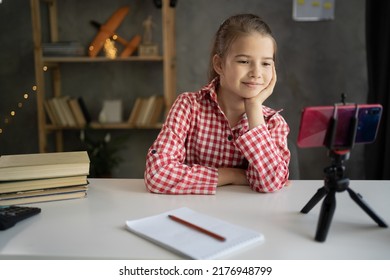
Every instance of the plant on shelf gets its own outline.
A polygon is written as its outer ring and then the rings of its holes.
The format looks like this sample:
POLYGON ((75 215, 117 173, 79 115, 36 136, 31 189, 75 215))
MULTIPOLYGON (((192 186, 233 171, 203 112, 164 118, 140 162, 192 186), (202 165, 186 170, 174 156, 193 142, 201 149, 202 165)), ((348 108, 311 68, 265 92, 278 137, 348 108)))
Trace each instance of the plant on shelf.
POLYGON ((95 177, 102 178, 106 177, 108 178, 112 177, 113 172, 119 165, 123 160, 119 153, 123 149, 125 148, 125 144, 128 138, 127 136, 112 138, 110 133, 106 133, 102 138, 102 134, 96 135, 87 129, 80 132, 80 138, 83 143, 85 148, 88 153, 91 162, 90 167, 90 177, 95 177))

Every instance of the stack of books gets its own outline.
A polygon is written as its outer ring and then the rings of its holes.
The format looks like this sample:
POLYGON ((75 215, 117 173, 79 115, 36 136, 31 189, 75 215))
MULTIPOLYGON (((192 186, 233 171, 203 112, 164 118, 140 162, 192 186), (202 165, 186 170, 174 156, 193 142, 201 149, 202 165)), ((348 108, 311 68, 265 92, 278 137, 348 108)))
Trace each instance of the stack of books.
POLYGON ((89 175, 90 161, 86 151, 68 152, 51 153, 31 154, 9 155, 0 156, 0 206, 4 206, 25 204, 78 198, 82 198, 86 197, 88 186, 87 176, 89 175))

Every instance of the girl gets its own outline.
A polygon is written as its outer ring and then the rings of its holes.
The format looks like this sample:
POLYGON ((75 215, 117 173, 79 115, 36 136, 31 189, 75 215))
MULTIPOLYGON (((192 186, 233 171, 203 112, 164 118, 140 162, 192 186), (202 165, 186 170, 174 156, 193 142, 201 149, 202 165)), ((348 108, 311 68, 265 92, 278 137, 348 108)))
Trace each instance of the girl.
POLYGON ((210 61, 210 83, 198 92, 188 92, 178 95, 156 140, 149 150, 146 158, 145 181, 146 187, 152 192, 170 194, 215 194, 217 187, 231 184, 240 185, 248 185, 256 192, 274 192, 287 184, 290 155, 287 145, 288 125, 279 113, 263 105, 266 99, 272 94, 276 81, 275 61, 276 43, 267 24, 257 16, 249 14, 243 14, 230 17, 222 24, 216 34, 210 61))

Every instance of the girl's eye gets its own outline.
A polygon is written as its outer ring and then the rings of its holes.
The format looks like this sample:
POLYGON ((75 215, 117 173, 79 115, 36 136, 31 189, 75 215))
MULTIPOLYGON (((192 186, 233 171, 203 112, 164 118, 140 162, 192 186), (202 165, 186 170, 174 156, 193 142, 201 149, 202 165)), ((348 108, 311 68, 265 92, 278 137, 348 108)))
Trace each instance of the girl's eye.
POLYGON ((238 63, 247 64, 250 62, 246 60, 239 60, 238 63))

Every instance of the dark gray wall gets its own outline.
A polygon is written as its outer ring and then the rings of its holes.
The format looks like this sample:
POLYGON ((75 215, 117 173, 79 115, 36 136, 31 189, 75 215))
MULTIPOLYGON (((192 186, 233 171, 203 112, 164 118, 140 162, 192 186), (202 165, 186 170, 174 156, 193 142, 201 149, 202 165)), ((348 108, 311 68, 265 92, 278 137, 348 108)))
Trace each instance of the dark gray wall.
MULTIPOLYGON (((335 20, 316 22, 293 22, 292 17, 292 0, 269 1, 265 0, 179 0, 176 11, 177 63, 177 93, 196 90, 206 83, 209 53, 212 37, 221 22, 227 17, 235 13, 248 12, 259 14, 270 24, 278 43, 278 83, 267 105, 277 109, 284 108, 283 114, 291 126, 291 139, 296 140, 301 109, 306 106, 319 105, 330 105, 340 100, 340 93, 346 93, 350 102, 365 103, 367 88, 364 23, 365 19, 365 0, 352 0, 336 1, 335 20)), ((30 3, 26 0, 4 0, 0 7, 0 116, 4 132, 0 137, 0 154, 38 152, 36 108, 34 95, 19 111, 10 124, 4 126, 3 119, 18 103, 24 92, 30 92, 35 79, 33 64, 30 3)), ((127 118, 136 96, 153 94, 161 92, 161 65, 149 63, 106 63, 102 64, 80 64, 64 65, 62 77, 63 94, 84 97, 92 114, 96 118, 101 106, 101 100, 120 97, 125 103, 124 118, 127 118)), ((104 22, 115 9, 127 3, 132 9, 118 31, 123 37, 130 37, 134 33, 142 31, 141 21, 150 13, 158 24, 161 18, 158 10, 154 8, 152 0, 146 1, 137 0, 91 1, 60 0, 59 31, 62 40, 78 40, 87 46, 96 32, 88 23, 92 19, 104 22)), ((125 160, 115 172, 115 177, 143 177, 145 152, 157 135, 157 131, 132 130, 128 131, 111 132, 113 137, 124 135, 128 137, 127 147, 121 154, 125 160)), ((323 167, 329 164, 325 148, 298 149, 302 179, 321 179, 323 167)), ((347 165, 351 179, 364 179, 364 168, 363 146, 355 146, 347 165)), ((66 149, 80 149, 79 133, 75 131, 65 133, 66 149)), ((156 26, 155 40, 161 43, 160 27, 156 26)))

